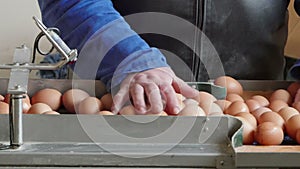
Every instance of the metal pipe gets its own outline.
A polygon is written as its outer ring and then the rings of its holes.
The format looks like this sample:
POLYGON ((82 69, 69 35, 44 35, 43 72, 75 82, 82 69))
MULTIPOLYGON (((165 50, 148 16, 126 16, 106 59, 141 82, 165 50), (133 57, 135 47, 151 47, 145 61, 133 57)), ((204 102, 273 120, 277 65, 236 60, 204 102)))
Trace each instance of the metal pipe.
POLYGON ((64 60, 63 60, 56 63, 50 64, 46 63, 40 64, 26 63, 22 64, 18 63, 10 64, 0 64, 0 69, 20 69, 37 70, 56 70, 64 65, 70 61, 64 60))
POLYGON ((23 136, 22 117, 22 100, 24 97, 24 95, 22 94, 11 94, 10 99, 10 108, 9 114, 10 128, 10 144, 12 147, 13 148, 17 148, 23 144, 23 136))

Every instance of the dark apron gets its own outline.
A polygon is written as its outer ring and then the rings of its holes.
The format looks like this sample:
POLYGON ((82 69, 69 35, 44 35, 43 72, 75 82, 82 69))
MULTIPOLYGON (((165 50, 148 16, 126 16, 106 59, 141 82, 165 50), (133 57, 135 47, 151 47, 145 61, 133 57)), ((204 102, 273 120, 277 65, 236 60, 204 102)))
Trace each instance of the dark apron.
MULTIPOLYGON (((287 26, 288 14, 287 12, 288 0, 113 0, 114 6, 123 16, 143 12, 160 12, 175 15, 197 26, 207 37, 211 42, 221 60, 223 66, 226 74, 238 79, 283 79, 284 63, 284 48, 287 36, 287 26)), ((203 45, 200 37, 195 35, 194 42, 194 48, 190 48, 181 41, 168 36, 150 33, 140 35, 150 44, 148 45, 162 49, 168 60, 168 62, 175 71, 178 76, 187 81, 195 80, 200 81, 206 81, 209 79, 215 78, 216 74, 208 74, 207 64, 202 63, 194 51, 203 50, 203 45), (172 63, 174 55, 179 56, 182 60, 190 69, 190 73, 177 63, 172 63)), ((215 55, 211 53, 199 52, 206 56, 215 55)), ((208 70, 212 71, 212 64, 208 70)), ((218 70, 220 65, 215 65, 218 70)))

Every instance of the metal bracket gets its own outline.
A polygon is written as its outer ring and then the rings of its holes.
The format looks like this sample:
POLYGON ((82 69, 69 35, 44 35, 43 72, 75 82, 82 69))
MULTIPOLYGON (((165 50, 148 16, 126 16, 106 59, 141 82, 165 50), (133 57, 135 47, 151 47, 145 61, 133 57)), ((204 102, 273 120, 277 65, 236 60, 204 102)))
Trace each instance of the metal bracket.
MULTIPOLYGON (((10 148, 17 148, 23 144, 23 138, 22 109, 22 100, 27 92, 28 82, 30 70, 54 70, 59 68, 71 61, 75 61, 77 57, 77 49, 70 49, 64 42, 56 33, 53 29, 48 29, 40 20, 35 17, 33 17, 38 28, 45 34, 48 39, 61 55, 64 56, 64 59, 54 64, 36 64, 30 63, 30 57, 31 53, 30 49, 23 45, 15 49, 14 56, 12 64, 0 64, 0 69, 11 69, 7 93, 11 94, 10 99, 9 121, 10 129, 10 148)), ((0 149, 7 149, 8 146, 0 144, 0 149)))

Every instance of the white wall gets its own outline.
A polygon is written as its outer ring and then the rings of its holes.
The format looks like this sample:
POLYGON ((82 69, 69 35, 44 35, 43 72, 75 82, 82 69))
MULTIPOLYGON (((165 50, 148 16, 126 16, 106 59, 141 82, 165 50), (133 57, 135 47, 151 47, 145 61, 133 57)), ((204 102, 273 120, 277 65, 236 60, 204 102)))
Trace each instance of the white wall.
MULTIPOLYGON (((40 31, 36 26, 32 18, 34 16, 40 17, 40 13, 37 0, 1 0, 0 3, 0 62, 1 64, 6 63, 11 63, 12 58, 15 47, 22 46, 20 45, 24 44, 28 47, 32 48, 34 40, 36 36, 40 31)), ((0 77, 8 77, 9 73, 8 71, 0 70, 0 77)), ((31 72, 31 76, 34 76, 35 72, 31 72)))

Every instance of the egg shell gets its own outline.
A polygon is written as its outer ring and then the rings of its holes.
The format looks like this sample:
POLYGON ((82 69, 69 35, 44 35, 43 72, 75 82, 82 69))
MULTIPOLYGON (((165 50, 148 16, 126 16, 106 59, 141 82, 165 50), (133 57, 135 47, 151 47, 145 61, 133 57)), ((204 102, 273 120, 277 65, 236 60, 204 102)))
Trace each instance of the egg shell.
POLYGON ((122 108, 121 109, 119 112, 120 115, 135 115, 136 113, 134 107, 132 105, 129 105, 125 106, 122 108))
POLYGON ((213 102, 212 103, 209 99, 209 101, 203 101, 199 103, 199 105, 203 111, 204 111, 206 115, 209 114, 209 113, 211 109, 212 104, 213 102))
POLYGON ((51 107, 44 103, 35 103, 37 104, 33 104, 28 111, 27 114, 43 114, 43 113, 48 111, 52 111, 51 107))
POLYGON ((284 127, 285 121, 283 119, 278 113, 274 112, 266 112, 262 114, 258 120, 258 123, 261 124, 265 122, 272 122, 278 126, 280 126, 284 131, 285 125, 284 127))
POLYGON ((56 111, 47 111, 41 114, 55 115, 60 115, 60 113, 56 111))
POLYGON ((4 96, 0 94, 0 101, 4 101, 5 97, 4 96))
POLYGON ((285 122, 291 117, 295 115, 299 114, 298 110, 292 107, 284 107, 286 108, 282 108, 278 113, 284 120, 285 122))
POLYGON ((203 91, 199 91, 198 96, 193 98, 195 100, 200 104, 202 102, 213 102, 217 100, 213 95, 207 92, 203 91))
POLYGON ((226 96, 226 100, 231 101, 229 102, 240 101, 244 101, 244 99, 239 95, 235 93, 230 93, 226 96))
POLYGON ((150 114, 146 114, 146 115, 159 116, 168 116, 168 114, 164 111, 160 112, 162 113, 150 114))
POLYGON ((269 106, 270 102, 269 101, 266 97, 259 95, 255 95, 250 98, 253 99, 257 101, 258 101, 258 103, 262 106, 260 107, 264 107, 269 106))
POLYGON ((226 89, 227 94, 231 93, 235 93, 239 95, 242 95, 243 93, 243 88, 241 84, 235 79, 229 76, 221 76, 219 77, 214 80, 214 84, 220 86, 225 87, 226 89))
POLYGON ((258 120, 261 115, 266 112, 270 112, 273 111, 269 108, 265 107, 261 107, 252 112, 250 113, 258 120))
POLYGON ((206 115, 210 115, 214 114, 214 115, 218 114, 219 115, 223 115, 223 111, 218 104, 217 104, 213 102, 214 103, 211 103, 209 111, 208 109, 208 113, 206 113, 206 115))
POLYGON ((214 102, 214 103, 218 104, 220 108, 221 108, 223 112, 229 107, 232 102, 231 102, 227 100, 218 100, 214 102))
POLYGON ((100 100, 103 105, 103 109, 105 110, 109 110, 110 112, 113 103, 113 99, 111 93, 107 93, 103 95, 100 99, 100 100))
POLYGON ((183 100, 183 103, 186 107, 186 105, 193 104, 198 105, 199 104, 196 100, 192 99, 188 99, 190 98, 183 100))
POLYGON ((9 114, 9 104, 8 104, 5 102, 0 101, 0 114, 9 114))
POLYGON ((299 115, 295 115, 289 118, 285 124, 286 128, 286 131, 289 136, 294 139, 296 138, 296 132, 299 128, 300 130, 300 113, 299 115))
POLYGON ((271 102, 277 100, 281 100, 288 104, 289 105, 291 105, 293 100, 290 94, 287 90, 282 89, 278 89, 274 91, 270 97, 269 101, 271 102))
POLYGON ((300 143, 300 129, 297 129, 296 134, 296 140, 299 145, 300 143))
POLYGON ((300 82, 294 82, 292 83, 288 86, 287 91, 289 92, 292 97, 293 98, 294 98, 297 92, 297 91, 300 87, 300 82))
POLYGON ((191 105, 193 104, 189 105, 183 108, 178 114, 178 116, 206 116, 206 115, 203 109, 197 105, 191 105))
POLYGON ((81 114, 95 114, 100 111, 103 110, 103 106, 101 102, 98 98, 94 97, 87 97, 78 104, 78 112, 76 113, 81 114))
MULTIPOLYGON (((24 94, 25 98, 22 99, 22 109, 23 113, 27 113, 27 112, 31 106, 31 101, 29 96, 27 95, 29 94, 24 94)), ((5 102, 9 104, 10 104, 10 94, 6 94, 4 99, 4 103, 5 102)))
POLYGON ((58 110, 62 104, 61 97, 62 99, 62 95, 61 92, 55 89, 50 88, 46 88, 38 91, 31 97, 31 102, 32 104, 39 103, 44 103, 50 106, 52 110, 58 110))
POLYGON ((78 104, 83 100, 88 97, 89 97, 89 94, 83 90, 79 89, 70 89, 63 93, 62 97, 62 101, 64 106, 68 112, 69 113, 75 113, 76 110, 78 110, 78 104))
POLYGON ((285 107, 289 107, 289 106, 285 101, 281 100, 274 100, 271 102, 270 103, 268 107, 273 111, 276 112, 281 111, 279 110, 285 107))
POLYGON ((239 101, 234 101, 236 102, 232 102, 228 108, 226 109, 224 113, 227 114, 233 115, 233 116, 237 114, 237 113, 244 112, 249 113, 249 109, 245 102, 239 101))
POLYGON ((261 145, 280 145, 282 142, 284 138, 284 133, 281 127, 271 122, 266 122, 259 124, 254 135, 255 136, 255 140, 261 145))
POLYGON ((111 111, 103 110, 98 112, 95 114, 102 115, 114 115, 111 111))
POLYGON ((256 110, 261 107, 261 105, 257 100, 253 99, 249 99, 244 102, 246 103, 248 107, 250 112, 252 112, 256 110))
POLYGON ((238 116, 235 117, 242 121, 243 139, 243 144, 248 145, 249 145, 253 144, 254 140, 254 137, 255 129, 247 120, 242 117, 238 116))
POLYGON ((296 111, 297 109, 299 113, 300 111, 300 102, 294 102, 292 105, 292 107, 296 109, 296 111))
POLYGON ((254 128, 258 127, 257 126, 257 120, 256 119, 251 113, 241 112, 242 113, 238 113, 234 116, 242 117, 250 123, 253 127, 254 128))

